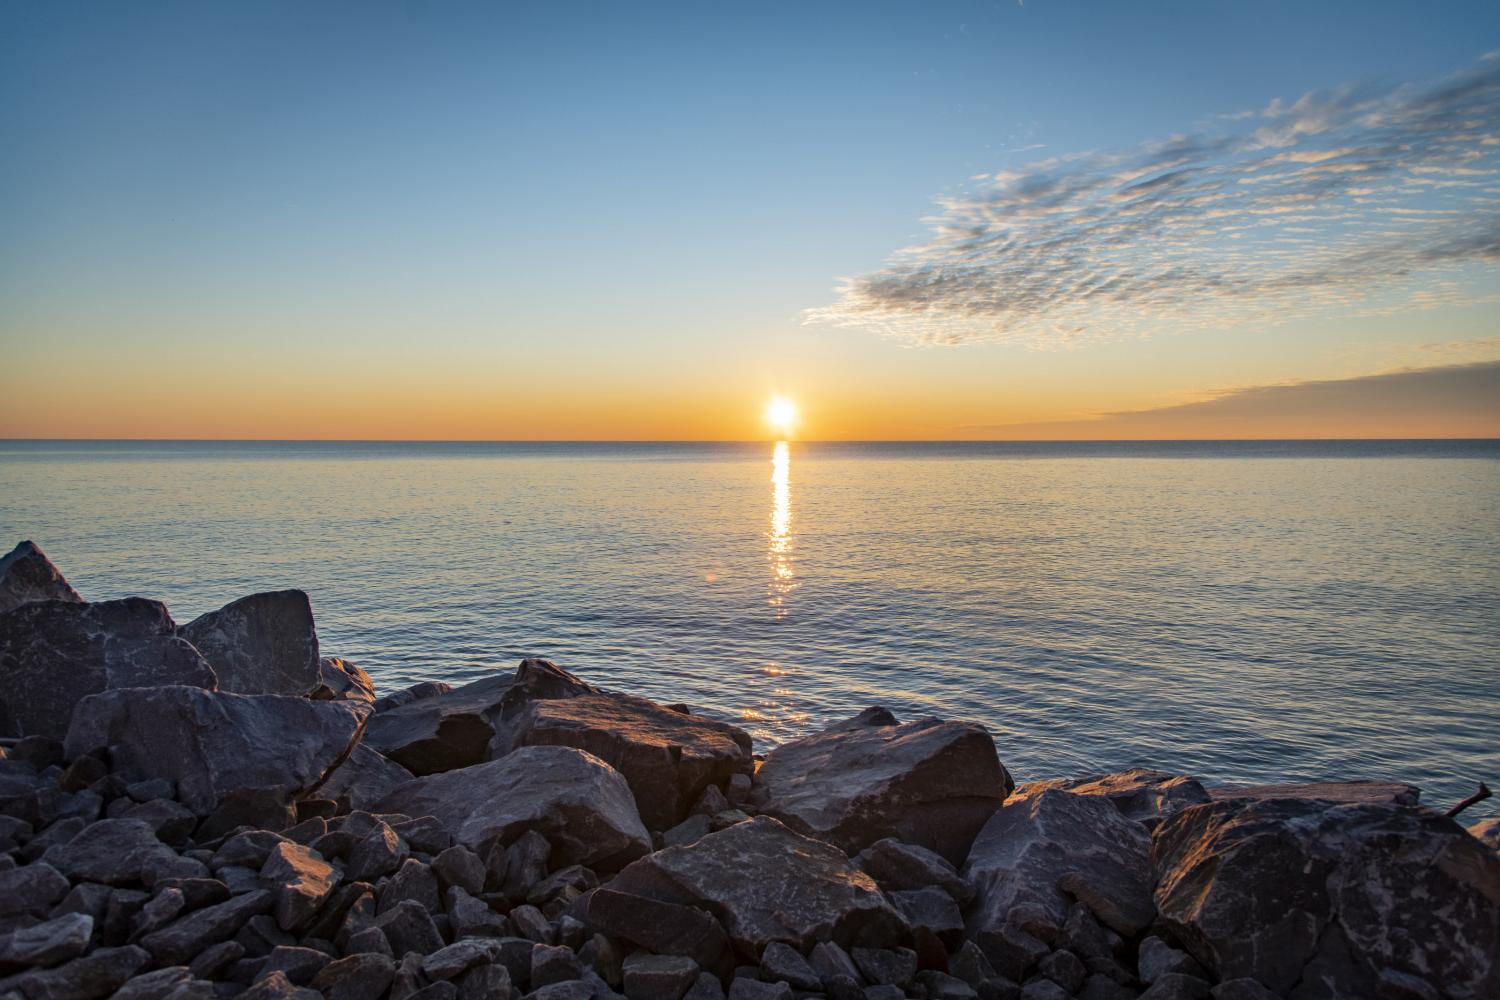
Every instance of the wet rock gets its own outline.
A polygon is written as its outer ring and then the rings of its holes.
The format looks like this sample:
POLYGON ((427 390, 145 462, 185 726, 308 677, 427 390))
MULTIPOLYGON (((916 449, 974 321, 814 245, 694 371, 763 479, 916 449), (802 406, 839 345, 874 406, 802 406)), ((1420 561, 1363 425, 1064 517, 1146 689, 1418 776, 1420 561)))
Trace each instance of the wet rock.
POLYGON ((1288 799, 1318 801, 1333 804, 1372 804, 1387 803, 1399 805, 1415 806, 1419 804, 1420 789, 1409 784, 1364 780, 1349 781, 1252 785, 1209 786, 1207 790, 1212 800, 1271 800, 1288 799))
POLYGON ((650 829, 664 830, 679 823, 708 787, 725 784, 734 773, 750 765, 751 738, 744 731, 722 722, 676 712, 646 699, 593 687, 545 659, 523 660, 505 697, 490 754, 497 757, 523 746, 549 745, 573 747, 591 753, 623 774, 638 804, 643 821, 650 829))
POLYGON ((70 603, 82 603, 82 599, 56 567, 34 542, 22 541, 0 560, 0 615, 24 604, 41 601, 58 601, 70 603))
POLYGON ((397 704, 398 696, 378 700, 365 738, 366 744, 418 777, 472 766, 485 760, 495 732, 494 721, 499 716, 501 700, 513 683, 510 675, 496 675, 478 680, 457 688, 413 698, 397 704))
POLYGON ((347 796, 350 808, 357 810, 368 810, 397 787, 413 779, 413 773, 361 742, 343 763, 334 768, 318 790, 318 794, 336 799, 347 796))
POLYGON ((0 935, 0 973, 30 966, 51 966, 78 956, 87 948, 94 928, 94 919, 87 914, 67 913, 55 918, 28 926, 21 927, 0 935))
MULTIPOLYGON (((24 604, 0 616, 0 735, 40 734, 60 739, 67 731, 75 706, 87 696, 110 689, 184 683, 212 689, 218 684, 215 673, 198 650, 177 635, 175 624, 161 602, 130 598, 90 604, 52 601, 24 604)), ((104 744, 100 742, 68 754, 69 760, 104 744)))
POLYGON ((337 886, 339 879, 332 866, 315 853, 301 845, 284 841, 273 846, 259 874, 274 895, 273 914, 280 929, 290 932, 299 931, 307 926, 337 886))
POLYGON ((962 863, 976 834, 1003 800, 1013 784, 998 759, 992 739, 982 725, 926 719, 902 725, 885 709, 873 708, 811 736, 785 743, 770 752, 757 774, 763 814, 774 816, 793 828, 836 845, 852 854, 885 837, 929 848, 955 864, 962 863))
POLYGON ((225 694, 184 686, 113 690, 89 696, 77 704, 65 743, 74 756, 99 746, 110 746, 117 767, 176 781, 180 801, 199 815, 207 815, 235 789, 283 787, 298 795, 314 790, 330 770, 345 758, 359 737, 367 709, 350 702, 316 702, 295 696, 225 694))
POLYGON ((638 951, 626 959, 623 966, 624 993, 631 1000, 680 1000, 694 984, 699 974, 698 965, 689 958, 672 955, 654 955, 638 951))
POLYGON ((872 844, 855 857, 854 862, 886 890, 916 890, 934 886, 941 888, 959 905, 965 905, 973 899, 973 888, 958 873, 955 867, 937 853, 915 845, 906 844, 891 838, 885 838, 872 844))
MULTIPOLYGON (((143 949, 133 946, 113 948, 101 948, 58 967, 46 970, 35 970, 16 977, 11 987, 30 1000, 97 1000, 111 995, 129 1000, 131 995, 121 990, 151 958, 143 949)), ((7 987, 0 984, 0 995, 7 987)))
POLYGON ((1033 783, 1022 787, 1020 791, 1028 793, 1049 788, 1065 790, 1084 795, 1100 795, 1111 801, 1125 817, 1153 827, 1164 818, 1190 806, 1210 801, 1209 792, 1194 778, 1151 769, 1136 768, 1122 772, 1072 779, 1060 779, 1033 783))
POLYGON ((181 628, 179 633, 203 654, 218 675, 220 690, 247 695, 270 694, 304 696, 316 689, 320 680, 319 649, 310 603, 306 594, 298 589, 250 595, 201 616, 181 628))
POLYGON ((843 852, 830 845, 804 837, 770 817, 759 817, 705 837, 690 846, 669 848, 635 862, 609 883, 609 889, 705 909, 718 916, 738 952, 747 959, 757 959, 767 944, 777 939, 802 950, 824 940, 877 947, 895 945, 906 931, 903 921, 867 875, 852 866, 843 852))
POLYGON ((86 881, 114 885, 123 885, 142 881, 145 869, 154 862, 177 859, 176 853, 160 841, 147 823, 133 819, 104 819, 88 825, 64 845, 51 848, 46 855, 47 862, 72 881, 86 881))
POLYGON ((1074 893, 1106 924, 1127 937, 1143 929, 1153 918, 1150 838, 1142 825, 1125 818, 1106 797, 1048 789, 1013 796, 988 822, 975 842, 963 873, 977 891, 968 924, 970 934, 996 966, 1008 975, 1016 973, 1014 947, 1022 939, 1006 940, 1009 929, 1028 934, 1039 925, 1048 936, 1055 936, 1067 920, 1072 903, 1066 893, 1074 893), (1022 924, 1022 914, 1033 926, 1022 924))
POLYGON ((375 686, 368 673, 350 661, 335 657, 320 657, 318 682, 307 695, 315 700, 327 700, 348 699, 373 703, 375 699, 375 686))
POLYGON ((611 869, 650 851, 650 840, 635 808, 635 800, 621 775, 595 756, 567 747, 524 747, 500 759, 457 770, 415 779, 397 788, 380 803, 381 810, 434 816, 459 843, 478 849, 495 840, 506 844, 529 829, 545 834, 562 861, 611 869))
POLYGON ((1161 878, 1155 895, 1163 924, 1198 961, 1221 979, 1254 978, 1276 993, 1296 989, 1296 995, 1374 996, 1381 971, 1409 975, 1439 986, 1445 995, 1458 998, 1500 996, 1500 860, 1449 819, 1427 811, 1390 804, 1333 805, 1325 801, 1262 799, 1221 801, 1183 811, 1161 824, 1152 851, 1161 878), (1412 900, 1442 900, 1442 905, 1411 905, 1412 900))
POLYGON ((265 913, 273 907, 274 899, 270 891, 261 890, 234 897, 225 902, 190 912, 172 923, 143 937, 139 942, 159 963, 169 965, 186 963, 212 945, 232 938, 252 916, 265 913))

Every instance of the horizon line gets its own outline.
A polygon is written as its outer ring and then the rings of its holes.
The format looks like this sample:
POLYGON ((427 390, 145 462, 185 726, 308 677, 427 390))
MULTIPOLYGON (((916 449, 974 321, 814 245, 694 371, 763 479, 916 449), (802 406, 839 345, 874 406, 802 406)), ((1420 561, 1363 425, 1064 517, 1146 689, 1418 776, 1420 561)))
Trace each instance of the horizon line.
POLYGON ((781 442, 807 444, 1099 444, 1344 442, 1500 442, 1500 436, 1395 437, 1174 437, 1144 438, 791 438, 783 437, 749 438, 240 438, 146 437, 0 437, 0 443, 100 443, 307 444, 773 444, 781 442))

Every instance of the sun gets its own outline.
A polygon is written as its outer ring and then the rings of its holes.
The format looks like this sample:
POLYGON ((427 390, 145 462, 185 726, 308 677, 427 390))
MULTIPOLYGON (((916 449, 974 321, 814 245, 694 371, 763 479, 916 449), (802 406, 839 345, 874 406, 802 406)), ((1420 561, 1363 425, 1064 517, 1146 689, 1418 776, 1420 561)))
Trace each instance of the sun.
POLYGON ((767 406, 765 417, 767 422, 783 434, 788 434, 796 424, 797 416, 796 404, 788 398, 778 396, 773 398, 767 406))

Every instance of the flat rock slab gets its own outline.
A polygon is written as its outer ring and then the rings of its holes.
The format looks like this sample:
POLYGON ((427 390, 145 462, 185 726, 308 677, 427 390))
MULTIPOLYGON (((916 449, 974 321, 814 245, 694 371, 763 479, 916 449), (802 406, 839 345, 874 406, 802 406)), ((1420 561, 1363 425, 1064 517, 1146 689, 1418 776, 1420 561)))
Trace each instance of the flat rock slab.
POLYGON ((762 811, 811 836, 831 842, 852 855, 886 836, 929 848, 956 865, 962 863, 976 834, 1005 798, 1013 784, 997 756, 992 738, 979 724, 926 719, 902 725, 885 709, 873 708, 819 733, 783 744, 769 753, 758 773, 762 811))
POLYGON ((1208 786, 1208 794, 1214 800, 1241 799, 1296 799, 1348 804, 1369 803, 1389 803, 1412 806, 1419 805, 1420 789, 1409 784, 1366 780, 1349 781, 1251 785, 1208 786))
POLYGON ((277 694, 306 696, 320 686, 320 655, 310 602, 303 590, 286 590, 249 595, 196 619, 181 628, 180 634, 197 648, 215 669, 221 690, 245 694, 277 694))
POLYGON ((513 676, 504 674, 479 679, 457 688, 426 696, 400 700, 401 692, 390 698, 395 707, 381 708, 386 699, 376 703, 377 712, 371 719, 364 739, 368 745, 415 775, 422 776, 471 766, 487 759, 502 699, 512 686, 513 676))
POLYGON ((1147 926, 1154 916, 1149 834, 1141 824, 1125 818, 1107 798, 1052 789, 1039 789, 1013 796, 994 814, 976 839, 962 873, 977 893, 967 921, 970 935, 986 953, 1005 948, 1007 932, 1017 928, 1020 917, 1059 929, 1065 925, 1075 896, 1085 903, 1099 920, 1128 938, 1147 926))
POLYGON ((748 733, 726 723, 673 710, 644 698, 595 688, 547 660, 529 659, 522 662, 506 695, 491 754, 498 757, 518 747, 540 745, 570 746, 594 754, 624 775, 636 798, 643 821, 652 829, 665 830, 679 823, 706 787, 725 785, 733 774, 750 766, 752 741, 748 733))
POLYGON ((301 697, 231 694, 181 686, 113 690, 89 696, 79 703, 65 741, 68 756, 78 756, 98 747, 110 747, 116 768, 176 781, 180 802, 204 816, 238 788, 284 787, 294 796, 314 790, 329 772, 352 752, 369 710, 364 704, 350 701, 314 701, 301 697))
POLYGON ((52 600, 81 604, 82 598, 34 542, 22 541, 9 553, 0 560, 0 614, 27 603, 52 600))
POLYGON ((596 756, 566 747, 526 747, 495 760, 444 773, 420 777, 397 787, 378 804, 377 812, 434 817, 463 845, 483 851, 496 842, 509 844, 530 829, 545 835, 554 848, 554 861, 607 869, 627 863, 650 851, 650 838, 637 812, 635 801, 622 776, 596 756))
POLYGON ((1224 980, 1252 977, 1280 995, 1301 998, 1386 996, 1381 980, 1406 976, 1420 984, 1391 996, 1500 997, 1500 859, 1450 819, 1425 810, 1388 803, 1335 804, 1324 801, 1272 798, 1222 801, 1184 811, 1166 821, 1156 832, 1152 853, 1161 878, 1155 895, 1162 922, 1198 961, 1224 980))
POLYGON ((24 604, 0 615, 0 733, 11 735, 40 735, 60 739, 66 733, 74 707, 83 697, 110 689, 182 684, 213 690, 218 684, 216 674, 198 650, 177 635, 177 627, 163 604, 138 597, 92 604, 51 600, 24 604))
POLYGON ((1211 801, 1210 794, 1195 778, 1161 771, 1137 768, 1121 772, 1074 779, 1057 779, 1028 784, 1017 790, 1022 793, 1050 788, 1070 791, 1077 794, 1102 796, 1110 801, 1128 818, 1152 827, 1164 818, 1190 806, 1211 801))
POLYGON ((868 875, 856 868, 839 848, 804 836, 772 818, 762 816, 709 835, 689 845, 660 850, 623 870, 607 887, 611 890, 704 909, 720 920, 737 952, 748 962, 758 963, 765 946, 779 940, 802 952, 825 939, 847 946, 892 947, 908 932, 905 923, 868 875))

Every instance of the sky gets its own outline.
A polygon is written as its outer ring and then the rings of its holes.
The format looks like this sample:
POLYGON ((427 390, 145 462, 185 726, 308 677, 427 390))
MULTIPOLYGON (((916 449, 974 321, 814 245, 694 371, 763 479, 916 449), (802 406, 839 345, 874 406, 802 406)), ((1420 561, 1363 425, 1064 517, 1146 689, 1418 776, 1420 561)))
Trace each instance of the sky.
POLYGON ((930 3, 599 4, 0 2, 0 358, 10 376, 0 400, 0 437, 476 439, 750 439, 766 437, 765 400, 779 393, 797 401, 799 438, 1500 437, 1500 4, 1486 3, 930 3))

